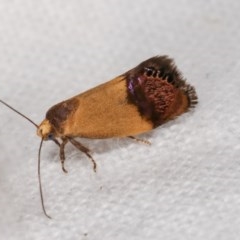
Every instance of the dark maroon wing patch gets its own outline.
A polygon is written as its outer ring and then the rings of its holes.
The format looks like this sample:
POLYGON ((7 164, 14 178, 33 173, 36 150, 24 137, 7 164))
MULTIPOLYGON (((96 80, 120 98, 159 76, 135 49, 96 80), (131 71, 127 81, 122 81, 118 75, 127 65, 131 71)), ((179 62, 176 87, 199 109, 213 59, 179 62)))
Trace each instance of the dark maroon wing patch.
POLYGON ((192 100, 189 96, 189 107, 193 99, 197 100, 196 94, 194 88, 187 84, 174 64, 173 60, 165 56, 158 56, 149 59, 143 62, 133 69, 127 72, 125 76, 127 80, 127 84, 128 98, 130 102, 138 106, 139 111, 141 115, 150 120, 157 126, 164 122, 167 119, 164 119, 165 114, 173 104, 176 99, 176 95, 180 88, 188 97, 188 91, 192 90, 192 100))

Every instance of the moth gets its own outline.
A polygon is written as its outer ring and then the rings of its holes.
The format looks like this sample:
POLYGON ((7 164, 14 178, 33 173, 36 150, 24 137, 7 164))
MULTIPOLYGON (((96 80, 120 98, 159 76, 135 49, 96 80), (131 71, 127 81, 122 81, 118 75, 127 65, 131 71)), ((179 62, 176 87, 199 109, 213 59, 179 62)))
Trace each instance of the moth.
POLYGON ((42 193, 40 174, 40 154, 43 141, 48 140, 54 141, 59 147, 59 153, 63 172, 67 172, 64 166, 65 158, 64 150, 67 143, 71 143, 88 157, 92 162, 94 171, 96 171, 96 163, 90 154, 90 150, 77 140, 76 138, 102 139, 119 137, 121 138, 126 137, 135 138, 136 135, 149 131, 186 112, 195 106, 198 101, 197 95, 194 87, 187 83, 171 58, 167 56, 157 56, 144 61, 134 68, 109 81, 80 94, 56 104, 47 111, 45 119, 38 125, 2 100, 0 102, 4 104, 34 124, 37 129, 37 134, 41 139, 38 158, 38 171, 40 192, 43 210, 46 216, 49 217, 45 210, 42 193))

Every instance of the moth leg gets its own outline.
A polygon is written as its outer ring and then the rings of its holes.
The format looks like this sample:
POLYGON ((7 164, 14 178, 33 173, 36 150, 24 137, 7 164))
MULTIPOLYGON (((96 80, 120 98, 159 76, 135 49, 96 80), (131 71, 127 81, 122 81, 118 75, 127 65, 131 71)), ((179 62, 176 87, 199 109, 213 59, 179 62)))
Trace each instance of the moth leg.
POLYGON ((149 140, 141 139, 137 138, 133 136, 129 136, 127 137, 135 140, 135 141, 143 143, 149 145, 151 145, 151 142, 147 141, 149 140))
POLYGON ((62 143, 60 145, 60 159, 62 167, 63 172, 66 173, 67 173, 67 171, 64 166, 65 158, 65 154, 64 150, 66 143, 67 145, 68 139, 66 138, 62 138, 62 143))
POLYGON ((82 152, 85 153, 92 162, 93 164, 93 168, 94 172, 96 172, 96 168, 97 166, 95 161, 90 154, 89 155, 90 150, 74 139, 72 138, 68 138, 69 141, 77 148, 82 152))
POLYGON ((53 140, 56 144, 57 145, 60 147, 60 144, 58 140, 57 139, 53 139, 53 140))

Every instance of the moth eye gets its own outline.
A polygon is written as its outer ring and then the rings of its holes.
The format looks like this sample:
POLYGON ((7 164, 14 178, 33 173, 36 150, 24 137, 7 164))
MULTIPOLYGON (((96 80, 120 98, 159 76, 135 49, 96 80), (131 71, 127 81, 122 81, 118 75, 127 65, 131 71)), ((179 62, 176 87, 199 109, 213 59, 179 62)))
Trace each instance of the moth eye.
POLYGON ((55 137, 54 136, 51 132, 49 135, 48 133, 48 139, 51 140, 55 137))

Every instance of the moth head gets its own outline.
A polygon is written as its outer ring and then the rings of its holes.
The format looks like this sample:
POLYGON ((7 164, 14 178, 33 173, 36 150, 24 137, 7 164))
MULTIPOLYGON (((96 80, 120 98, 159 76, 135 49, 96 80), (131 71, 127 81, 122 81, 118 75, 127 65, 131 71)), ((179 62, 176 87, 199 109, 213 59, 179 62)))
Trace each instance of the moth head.
POLYGON ((44 140, 53 140, 57 137, 56 134, 55 130, 54 129, 48 119, 44 119, 46 120, 43 120, 41 124, 38 127, 37 131, 37 135, 43 139, 44 140))

